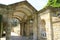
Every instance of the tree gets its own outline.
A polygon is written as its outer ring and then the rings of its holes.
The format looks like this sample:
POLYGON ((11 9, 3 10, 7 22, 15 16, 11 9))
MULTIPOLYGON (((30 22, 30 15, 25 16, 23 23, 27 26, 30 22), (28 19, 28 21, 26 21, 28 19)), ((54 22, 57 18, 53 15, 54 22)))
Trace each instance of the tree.
POLYGON ((48 2, 48 6, 56 7, 60 7, 60 0, 49 0, 48 2))

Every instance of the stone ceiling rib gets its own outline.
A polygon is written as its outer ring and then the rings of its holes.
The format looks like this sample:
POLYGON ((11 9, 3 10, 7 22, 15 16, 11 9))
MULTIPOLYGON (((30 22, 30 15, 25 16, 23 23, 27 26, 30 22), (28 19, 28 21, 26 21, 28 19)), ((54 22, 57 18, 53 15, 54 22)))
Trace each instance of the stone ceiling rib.
POLYGON ((23 17, 25 17, 26 20, 27 20, 28 16, 32 16, 33 13, 34 13, 37 11, 32 5, 30 5, 27 1, 23 1, 23 2, 18 2, 19 3, 11 4, 11 5, 6 5, 4 6, 4 5, 1 6, 0 4, 1 7, 3 8, 7 8, 7 6, 10 7, 9 9, 11 8, 13 10, 13 14, 12 14, 15 19, 15 17, 21 20, 23 19, 24 20, 24 18, 22 18, 22 16, 19 16, 20 14, 19 15, 14 15, 14 12, 22 12, 23 14, 20 15, 24 15, 23 17), (3 6, 3 7, 2 6, 3 6))
POLYGON ((20 12, 26 15, 27 16, 29 15, 25 14, 27 13, 22 10, 15 10, 15 12, 20 12))
POLYGON ((22 11, 28 16, 32 14, 32 12, 26 8, 20 8, 15 10, 19 12, 20 11, 22 11))
POLYGON ((31 9, 26 5, 19 5, 21 6, 17 6, 16 9, 20 10, 18 9, 24 9, 30 11, 32 13, 33 12, 32 9, 31 9))
POLYGON ((14 15, 13 18, 16 18, 20 20, 21 22, 22 19, 23 18, 17 15, 14 15))
POLYGON ((22 17, 23 19, 24 14, 26 16, 24 13, 20 12, 14 12, 14 15, 17 15, 22 17))

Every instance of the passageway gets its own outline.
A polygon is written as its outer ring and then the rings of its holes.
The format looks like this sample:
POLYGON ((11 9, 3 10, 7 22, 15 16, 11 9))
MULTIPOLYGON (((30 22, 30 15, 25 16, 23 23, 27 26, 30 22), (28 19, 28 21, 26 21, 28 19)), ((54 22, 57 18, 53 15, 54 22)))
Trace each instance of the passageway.
MULTIPOLYGON (((35 29, 33 29, 35 27, 36 29, 37 30, 37 27, 36 27, 38 25, 34 26, 35 24, 37 24, 37 16, 36 16, 36 12, 38 11, 33 7, 27 1, 23 1, 24 2, 16 3, 16 4, 12 4, 7 6, 6 5, 2 5, 2 6, 5 6, 3 10, 4 10, 2 16, 3 16, 3 21, 2 22, 3 23, 3 31, 0 32, 4 32, 1 34, 0 35, 3 35, 3 33, 4 33, 4 36, 1 36, 1 38, 0 38, 1 40, 10 40, 11 39, 11 40, 32 40, 33 39, 33 36, 35 38, 35 36, 37 37, 37 31, 35 31, 33 32, 33 30, 35 30, 35 29), (36 32, 36 35, 35 35, 35 32, 36 32), (34 18, 36 16, 36 18, 34 18), (35 20, 36 20, 36 23, 35 20), (34 19, 36 19, 34 20, 34 19), (17 5, 16 4, 17 4, 17 5), (33 26, 34 26, 34 27, 33 26), (34 35, 33 34, 34 34, 34 35)), ((1 25, 2 26, 2 25, 1 25)), ((37 39, 37 38, 36 39, 37 39)))

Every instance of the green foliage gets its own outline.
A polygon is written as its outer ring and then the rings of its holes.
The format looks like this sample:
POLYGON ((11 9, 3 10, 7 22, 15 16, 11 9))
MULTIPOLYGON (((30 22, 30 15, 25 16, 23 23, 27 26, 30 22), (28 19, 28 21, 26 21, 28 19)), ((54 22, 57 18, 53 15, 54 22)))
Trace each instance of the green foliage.
POLYGON ((60 0, 57 0, 58 3, 60 3, 60 0))
POLYGON ((60 7, 60 0, 49 0, 48 5, 49 6, 56 7, 60 7))

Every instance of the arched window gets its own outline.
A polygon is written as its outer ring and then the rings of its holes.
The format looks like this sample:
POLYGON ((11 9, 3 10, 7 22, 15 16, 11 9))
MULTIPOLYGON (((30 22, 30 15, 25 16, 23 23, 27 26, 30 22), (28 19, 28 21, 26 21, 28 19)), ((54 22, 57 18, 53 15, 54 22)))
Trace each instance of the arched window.
POLYGON ((41 26, 42 24, 41 29, 41 36, 42 38, 46 38, 46 28, 45 27, 46 23, 44 19, 41 20, 41 26))

